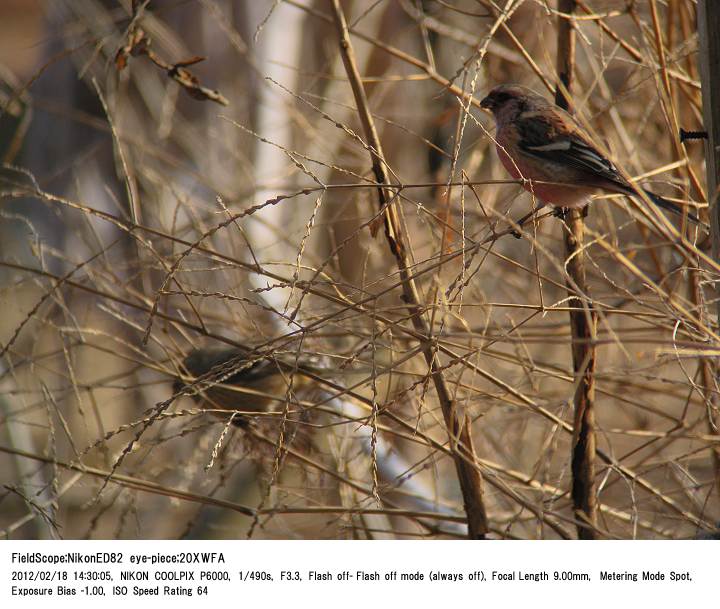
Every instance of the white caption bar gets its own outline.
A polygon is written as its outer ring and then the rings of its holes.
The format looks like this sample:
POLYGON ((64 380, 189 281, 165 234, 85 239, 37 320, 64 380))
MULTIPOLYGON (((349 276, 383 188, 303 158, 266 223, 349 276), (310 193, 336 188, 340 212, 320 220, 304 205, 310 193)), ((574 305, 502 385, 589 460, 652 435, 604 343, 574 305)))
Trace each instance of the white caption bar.
POLYGON ((576 607, 580 593, 583 607, 633 606, 633 602, 675 608, 699 594, 713 595, 718 578, 717 569, 718 541, 591 542, 441 541, 437 542, 249 541, 26 541, 9 541, 0 545, 1 576, 0 606, 52 609, 87 607, 99 608, 198 607, 198 602, 260 605, 272 597, 272 606, 301 607, 365 607, 374 599, 382 599, 385 606, 398 601, 413 603, 412 608, 444 606, 449 598, 475 601, 478 606, 494 601, 545 605, 544 599, 554 607, 576 607))

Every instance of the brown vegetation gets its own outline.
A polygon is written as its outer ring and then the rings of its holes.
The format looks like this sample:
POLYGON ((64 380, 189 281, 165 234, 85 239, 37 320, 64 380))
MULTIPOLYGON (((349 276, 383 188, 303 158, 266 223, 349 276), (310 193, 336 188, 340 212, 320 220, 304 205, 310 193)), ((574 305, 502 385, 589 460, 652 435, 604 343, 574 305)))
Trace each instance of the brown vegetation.
POLYGON ((0 443, 0 526, 8 537, 119 538, 385 538, 466 536, 498 538, 689 538, 713 529, 720 518, 720 439, 717 428, 717 264, 706 232, 643 203, 618 196, 595 199, 587 217, 558 218, 544 210, 518 227, 533 202, 504 172, 494 153, 491 122, 477 104, 491 85, 515 81, 554 96, 559 66, 574 69, 561 88, 581 122, 624 171, 708 221, 703 143, 680 140, 679 129, 703 129, 702 100, 698 69, 695 1, 575 1, 574 19, 551 2, 470 0, 459 2, 289 0, 283 3, 230 0, 114 2, 75 0, 46 3, 21 48, 38 50, 32 69, 1 59, 16 75, 0 73, 0 151, 6 164, 0 174, 0 443), (233 373, 269 357, 286 378, 271 410, 245 414, 250 425, 231 425, 231 414, 189 397, 227 379, 214 370, 195 383, 181 363, 191 349, 229 347, 244 355, 233 373), (575 33, 574 63, 557 54, 575 33))

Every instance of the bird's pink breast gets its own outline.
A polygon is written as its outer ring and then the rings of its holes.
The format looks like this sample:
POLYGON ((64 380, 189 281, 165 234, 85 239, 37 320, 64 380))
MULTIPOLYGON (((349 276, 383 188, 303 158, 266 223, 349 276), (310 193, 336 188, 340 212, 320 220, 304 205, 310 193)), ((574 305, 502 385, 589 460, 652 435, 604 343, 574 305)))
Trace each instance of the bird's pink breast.
POLYGON ((514 148, 509 140, 499 133, 496 147, 498 156, 502 164, 513 179, 526 180, 522 184, 523 188, 530 193, 537 199, 545 203, 562 207, 583 207, 596 189, 573 183, 572 178, 567 175, 563 168, 556 163, 546 162, 537 159, 525 157, 519 154, 512 158, 508 152, 514 148))

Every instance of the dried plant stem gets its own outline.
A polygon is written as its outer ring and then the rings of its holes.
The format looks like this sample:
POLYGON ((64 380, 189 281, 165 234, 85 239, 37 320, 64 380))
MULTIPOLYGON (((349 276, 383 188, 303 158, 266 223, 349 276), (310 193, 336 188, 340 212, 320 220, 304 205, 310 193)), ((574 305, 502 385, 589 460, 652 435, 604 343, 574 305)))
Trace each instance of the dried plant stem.
MULTIPOLYGON (((594 539, 597 510, 595 487, 595 457, 596 445, 594 428, 595 418, 594 409, 596 345, 597 314, 590 301, 573 295, 568 303, 574 308, 570 312, 572 342, 573 369, 576 376, 574 402, 574 423, 572 465, 572 495, 575 514, 578 521, 578 534, 581 539, 594 539)), ((571 210, 567 221, 568 229, 565 235, 565 247, 568 258, 567 271, 573 282, 585 294, 586 282, 583 251, 584 222, 581 210, 571 210)))
MULTIPOLYGON (((706 140, 706 158, 707 196, 709 208, 713 257, 717 260, 720 256, 720 233, 718 221, 718 206, 717 193, 720 180, 720 154, 717 150, 717 143, 720 139, 720 87, 715 76, 720 65, 720 7, 715 3, 702 1, 698 3, 697 14, 700 47, 699 51, 702 80, 703 108, 704 121, 708 136, 706 140)), ((718 366, 716 358, 701 358, 699 362, 700 370, 700 385, 707 412, 707 426, 709 434, 717 434, 720 421, 717 404, 718 366)), ((708 327, 713 326, 703 294, 701 274, 694 268, 689 274, 690 288, 690 299, 708 327)), ((711 452, 715 483, 715 490, 720 496, 720 449, 713 445, 711 452)), ((681 143, 677 142, 675 149, 677 159, 687 156, 681 143)), ((669 79, 665 76, 664 82, 668 98, 672 99, 669 79)), ((690 173, 693 186, 702 199, 703 194, 690 173)), ((664 58, 664 48, 658 48, 659 57, 664 58)), ((653 3, 653 16, 656 20, 656 11, 653 3)), ((718 304, 718 319, 720 319, 720 304, 718 304)))
MULTIPOLYGON (((565 234, 566 269, 570 280, 568 284, 570 311, 573 368, 575 375, 574 416, 574 427, 572 453, 572 497, 579 539, 596 539, 597 503, 595 489, 595 456, 596 444, 594 428, 594 406, 596 347, 593 341, 596 337, 597 315, 590 300, 585 297, 587 290, 583 246, 584 220, 582 210, 574 209, 567 214, 566 221, 568 229, 565 234), (576 286, 577 292, 571 286, 576 286)), ((557 69, 559 82, 556 92, 556 103, 565 109, 569 106, 566 94, 571 89, 575 50, 575 32, 572 20, 558 16, 557 69)), ((576 7, 576 0, 558 0, 559 13, 573 14, 576 7)))
POLYGON ((427 338, 421 339, 421 349, 429 367, 441 407, 450 439, 450 444, 459 480, 468 522, 468 534, 470 538, 484 538, 488 530, 487 518, 483 499, 482 478, 473 445, 469 419, 459 416, 442 371, 440 362, 429 337, 431 333, 423 314, 423 310, 418 291, 410 271, 411 266, 408 258, 403 231, 396 206, 388 203, 393 198, 382 185, 389 184, 379 138, 369 109, 366 94, 361 81, 344 14, 338 0, 332 0, 333 16, 339 39, 340 51, 348 78, 353 91, 359 116, 371 155, 373 169, 378 185, 378 202, 383 215, 385 233, 389 248, 396 261, 400 274, 403 297, 408 307, 414 329, 427 338))
MULTIPOLYGON (((697 7, 697 15, 699 46, 699 59, 702 84, 703 118, 707 137, 705 141, 707 188, 707 194, 712 234, 712 252, 715 260, 720 260, 720 82, 717 77, 720 66, 720 6, 711 0, 699 0, 697 7)), ((718 319, 720 322, 720 300, 717 304, 718 319)))

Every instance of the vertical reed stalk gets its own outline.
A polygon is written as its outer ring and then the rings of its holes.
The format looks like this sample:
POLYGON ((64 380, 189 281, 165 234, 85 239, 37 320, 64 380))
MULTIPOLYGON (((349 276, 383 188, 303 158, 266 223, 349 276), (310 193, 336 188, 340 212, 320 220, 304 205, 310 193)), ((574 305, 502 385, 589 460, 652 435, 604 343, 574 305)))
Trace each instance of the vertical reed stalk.
MULTIPOLYGON (((707 135, 705 142, 707 189, 712 240, 712 251, 715 261, 720 260, 720 81, 718 77, 720 70, 720 4, 715 0, 699 0, 697 6, 697 21, 699 44, 699 61, 702 86, 703 116, 704 125, 707 135)), ((717 363, 706 359, 702 364, 703 380, 706 401, 708 401, 708 428, 711 433, 717 433, 720 422, 714 390, 717 386, 717 363)), ((713 452, 716 491, 720 494, 720 449, 715 445, 713 452)), ((720 299, 717 303, 718 324, 720 322, 720 299)))
MULTIPOLYGON (((588 292, 585 272, 583 243, 584 221, 582 209, 571 209, 566 215, 567 228, 565 235, 566 270, 571 280, 568 284, 573 365, 576 391, 574 397, 574 428, 572 452, 572 498, 579 539, 596 539, 597 503, 595 488, 595 457, 596 443, 594 427, 594 410, 597 315, 590 300, 586 296, 588 292), (570 287, 571 283, 577 287, 578 293, 570 287)), ((571 19, 558 15, 557 63, 558 83, 556 90, 556 104, 569 110, 568 95, 572 85, 575 56, 575 29, 571 19)), ((575 13, 576 0, 558 0, 558 11, 566 15, 575 13)))
POLYGON ((388 190, 382 186, 389 184, 380 142, 361 80, 345 17, 338 0, 332 0, 333 15, 338 35, 341 55, 354 96, 360 120, 369 150, 374 174, 378 185, 378 204, 383 216, 385 233, 390 251, 396 261, 400 274, 404 300, 407 305, 415 330, 422 335, 421 348, 428 365, 441 407, 449 436, 451 448, 464 502, 468 523, 468 534, 470 538, 483 539, 489 531, 483 497, 482 478, 474 449, 469 420, 459 414, 442 371, 441 364, 433 347, 430 328, 424 316, 424 311, 416 285, 411 275, 406 246, 406 240, 397 209, 388 190))

